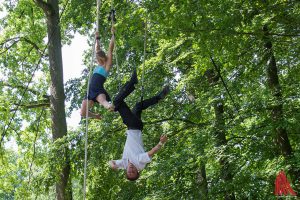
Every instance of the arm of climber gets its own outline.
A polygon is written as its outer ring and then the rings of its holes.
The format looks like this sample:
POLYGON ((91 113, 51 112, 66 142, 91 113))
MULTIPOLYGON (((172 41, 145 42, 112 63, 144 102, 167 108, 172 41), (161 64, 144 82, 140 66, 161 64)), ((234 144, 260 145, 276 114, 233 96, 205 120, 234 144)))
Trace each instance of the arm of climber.
POLYGON ((160 138, 160 142, 149 151, 148 152, 149 157, 151 157, 158 152, 167 141, 167 139, 168 139, 166 135, 162 135, 160 138))
POLYGON ((112 66, 113 58, 113 51, 115 43, 115 30, 113 26, 111 29, 112 36, 110 41, 109 48, 107 53, 107 57, 106 70, 109 71, 111 66, 112 66))
POLYGON ((125 169, 124 166, 123 160, 113 160, 109 161, 109 163, 110 167, 114 170, 123 169, 125 169))
POLYGON ((99 32, 97 32, 95 33, 96 45, 96 52, 100 51, 101 50, 99 42, 100 42, 100 39, 99 32))

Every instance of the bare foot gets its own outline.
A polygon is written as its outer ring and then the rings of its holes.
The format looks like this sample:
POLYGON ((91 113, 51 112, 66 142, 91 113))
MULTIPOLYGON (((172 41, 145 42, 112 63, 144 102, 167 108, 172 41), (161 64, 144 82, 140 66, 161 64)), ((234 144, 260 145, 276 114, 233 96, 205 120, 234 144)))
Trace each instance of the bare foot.
POLYGON ((108 108, 109 111, 114 112, 115 106, 112 104, 110 104, 110 106, 108 108))
POLYGON ((94 119, 101 120, 102 118, 103 117, 99 114, 95 114, 94 119))

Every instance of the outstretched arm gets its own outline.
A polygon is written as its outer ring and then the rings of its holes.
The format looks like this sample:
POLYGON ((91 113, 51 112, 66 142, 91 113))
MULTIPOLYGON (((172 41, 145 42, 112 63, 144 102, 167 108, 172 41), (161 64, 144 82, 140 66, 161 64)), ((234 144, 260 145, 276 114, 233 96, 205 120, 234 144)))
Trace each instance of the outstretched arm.
POLYGON ((166 143, 168 138, 167 137, 166 135, 162 135, 160 138, 160 142, 149 151, 148 152, 149 157, 151 157, 159 151, 163 145, 164 144, 166 143))
POLYGON ((109 163, 110 167, 114 170, 122 169, 126 169, 125 168, 123 161, 124 160, 110 160, 109 163))
POLYGON ((117 170, 118 168, 118 166, 117 166, 115 161, 113 160, 109 161, 109 163, 110 167, 114 170, 117 170))
POLYGON ((112 66, 113 55, 113 51, 115 42, 115 29, 112 27, 111 31, 112 35, 110 42, 109 47, 107 54, 107 57, 106 70, 109 71, 111 66, 112 66))

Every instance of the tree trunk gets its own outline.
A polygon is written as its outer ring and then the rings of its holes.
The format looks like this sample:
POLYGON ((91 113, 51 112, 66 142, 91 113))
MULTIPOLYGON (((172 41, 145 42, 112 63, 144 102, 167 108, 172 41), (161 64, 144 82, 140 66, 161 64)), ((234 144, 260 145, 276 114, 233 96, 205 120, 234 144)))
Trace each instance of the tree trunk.
POLYGON ((276 145, 278 146, 280 153, 286 157, 290 155, 292 155, 292 150, 288 137, 286 129, 281 125, 284 119, 283 114, 283 109, 282 96, 281 87, 279 82, 278 71, 275 58, 272 47, 272 43, 268 34, 268 29, 266 25, 264 28, 264 37, 266 52, 267 66, 266 70, 267 72, 268 86, 271 92, 274 99, 274 104, 271 109, 271 116, 275 133, 276 133, 275 138, 276 145))
POLYGON ((199 187, 199 191, 197 199, 206 200, 208 199, 208 185, 206 177, 206 171, 205 164, 202 162, 201 161, 200 167, 201 168, 197 170, 197 178, 196 182, 199 187))
MULTIPOLYGON (((230 170, 230 165, 228 159, 226 155, 227 142, 225 132, 226 132, 225 127, 224 111, 224 107, 223 102, 220 96, 222 95, 215 97, 214 103, 213 104, 215 115, 215 130, 213 134, 214 134, 215 144, 216 147, 224 147, 225 150, 223 154, 224 156, 218 160, 221 166, 221 172, 220 170, 221 177, 228 186, 232 185, 232 182, 233 176, 230 170)), ((218 75, 215 74, 214 70, 207 70, 205 74, 207 75, 208 80, 211 85, 216 85, 219 79, 218 75)), ((235 200, 235 196, 233 186, 230 188, 225 188, 225 192, 224 199, 227 200, 235 200)))
MULTIPOLYGON (((61 41, 59 11, 58 0, 48 0, 47 3, 42 0, 36 0, 36 3, 43 9, 45 14, 47 18, 47 28, 49 44, 48 46, 50 66, 49 67, 51 79, 50 96, 50 102, 52 122, 52 136, 54 141, 67 135, 67 128, 65 110, 65 99, 63 77, 62 55, 61 50, 61 41)), ((64 158, 64 162, 61 171, 59 175, 60 179, 56 184, 56 195, 57 200, 66 200, 72 198, 71 192, 68 188, 68 182, 70 171, 70 167, 68 155, 68 149, 65 149, 63 154, 64 158)), ((59 154, 62 152, 56 152, 59 154)))
MULTIPOLYGON (((287 159, 290 159, 293 155, 292 147, 291 147, 286 128, 283 125, 284 120, 282 94, 280 82, 279 83, 278 69, 272 46, 271 39, 269 35, 269 31, 267 26, 263 26, 264 36, 263 38, 265 43, 267 64, 266 69, 267 74, 268 86, 273 97, 273 104, 271 107, 271 117, 273 124, 275 145, 277 146, 278 152, 282 155, 287 159)), ((293 178, 294 184, 300 176, 300 170, 293 166, 289 172, 293 178)))
MULTIPOLYGON (((201 159, 200 166, 198 166, 196 170, 195 183, 196 183, 195 186, 196 186, 193 193, 193 198, 195 199, 208 200, 208 184, 206 176, 206 166, 204 161, 202 160, 201 159)), ((200 155, 204 155, 205 154, 203 146, 199 146, 199 150, 198 150, 200 155)))
MULTIPOLYGON (((227 146, 227 142, 225 134, 225 127, 224 112, 224 108, 222 100, 218 98, 216 98, 214 102, 215 118, 216 118, 215 127, 216 129, 214 134, 216 141, 216 147, 223 147, 225 148, 224 155, 222 158, 220 158, 219 162, 221 166, 221 177, 225 182, 227 184, 232 185, 231 181, 232 183, 233 176, 230 170, 229 166, 229 162, 226 154, 227 154, 226 150, 227 146)), ((226 188, 225 191, 225 200, 234 200, 235 198, 234 191, 231 189, 226 188)))

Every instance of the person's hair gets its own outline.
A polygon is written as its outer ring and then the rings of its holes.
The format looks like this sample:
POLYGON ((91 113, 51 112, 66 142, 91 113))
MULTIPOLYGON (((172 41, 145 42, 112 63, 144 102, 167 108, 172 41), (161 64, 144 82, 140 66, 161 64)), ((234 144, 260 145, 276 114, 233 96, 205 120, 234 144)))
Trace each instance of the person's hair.
POLYGON ((98 57, 101 58, 106 58, 106 55, 104 51, 100 50, 96 52, 97 59, 98 57))
POLYGON ((136 173, 138 174, 134 177, 128 177, 127 172, 126 174, 126 178, 131 181, 133 181, 137 180, 140 176, 139 172, 136 173))

